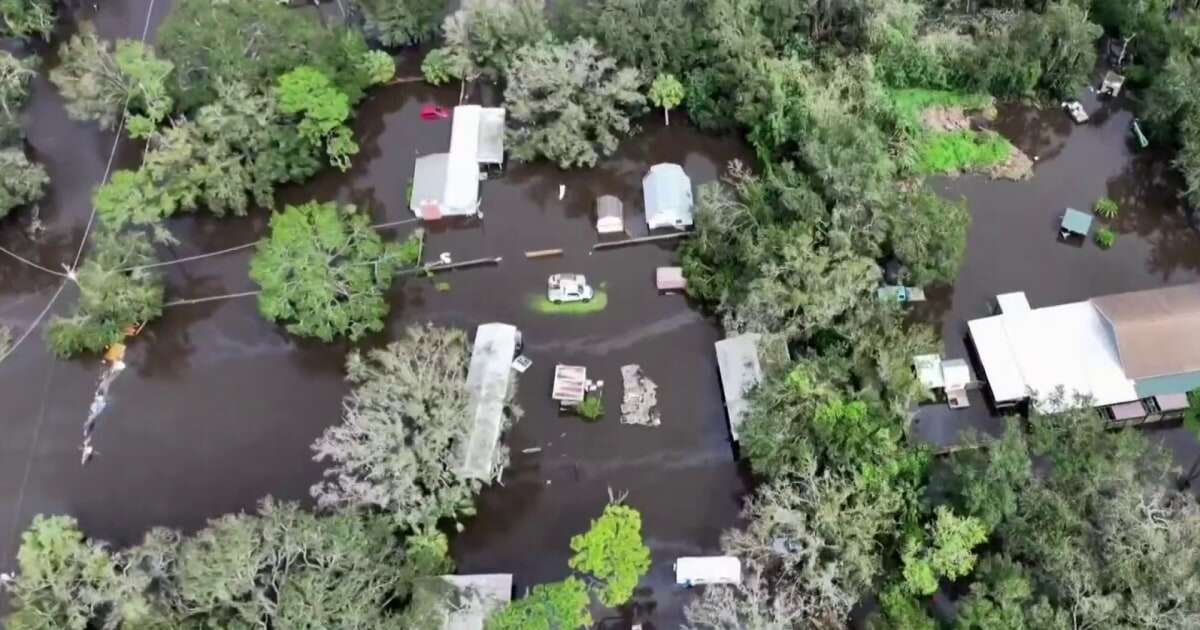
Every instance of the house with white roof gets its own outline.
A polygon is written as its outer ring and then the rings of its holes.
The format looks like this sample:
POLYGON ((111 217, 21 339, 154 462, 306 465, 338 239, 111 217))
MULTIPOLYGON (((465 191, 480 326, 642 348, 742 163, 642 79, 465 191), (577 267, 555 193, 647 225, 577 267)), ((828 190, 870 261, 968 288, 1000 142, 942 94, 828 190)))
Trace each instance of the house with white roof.
POLYGON ((483 108, 477 104, 454 107, 449 151, 420 157, 416 160, 409 203, 414 214, 426 220, 435 220, 447 216, 469 216, 479 212, 479 191, 480 167, 503 165, 505 110, 501 108, 483 108))
POLYGON ((643 189, 645 209, 645 218, 650 230, 666 227, 673 227, 679 229, 690 227, 693 223, 693 195, 691 181, 680 165, 669 163, 655 164, 643 179, 643 189))
POLYGON ((1121 424, 1161 420, 1179 416, 1187 406, 1186 393, 1200 386, 1200 283, 1112 295, 1052 307, 1031 308, 1023 292, 997 296, 1001 313, 968 322, 969 334, 983 371, 982 376, 998 408, 1030 400, 1041 411, 1053 411, 1051 396, 1060 387, 1069 400, 1077 395, 1087 397, 1112 423, 1121 424))

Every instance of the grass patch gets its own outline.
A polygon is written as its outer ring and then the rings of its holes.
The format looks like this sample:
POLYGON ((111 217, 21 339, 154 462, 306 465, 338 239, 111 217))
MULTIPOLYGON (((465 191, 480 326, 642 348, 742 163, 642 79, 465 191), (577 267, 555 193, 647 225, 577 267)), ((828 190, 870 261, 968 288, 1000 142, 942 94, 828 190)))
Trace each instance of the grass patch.
POLYGON ((927 134, 917 142, 918 169, 925 174, 937 174, 952 173, 986 167, 1001 163, 1008 158, 1013 147, 1005 138, 993 132, 977 132, 969 130, 927 134))
POLYGON ((991 96, 984 94, 975 94, 917 88, 889 90, 893 105, 900 116, 915 123, 924 109, 934 106, 953 107, 960 107, 967 111, 980 110, 991 106, 994 101, 991 96))
POLYGON ((600 397, 593 394, 587 394, 584 398, 577 406, 575 411, 582 419, 592 422, 599 420, 603 415, 604 409, 602 401, 600 397))
POLYGON ((607 294, 605 289, 596 289, 594 296, 590 302, 575 302, 559 304, 555 304, 549 301, 544 293, 531 295, 528 301, 530 308, 539 313, 551 315, 584 315, 598 312, 604 310, 607 305, 607 294))

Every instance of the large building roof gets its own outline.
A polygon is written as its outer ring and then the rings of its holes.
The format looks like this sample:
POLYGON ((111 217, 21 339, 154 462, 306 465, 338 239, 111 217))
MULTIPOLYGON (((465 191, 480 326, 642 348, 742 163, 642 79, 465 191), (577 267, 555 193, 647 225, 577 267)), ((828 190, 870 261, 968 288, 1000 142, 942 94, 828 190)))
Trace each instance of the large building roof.
POLYGON ((1091 302, 1108 323, 1115 338, 1120 361, 1127 376, 1132 379, 1140 379, 1200 371, 1200 283, 1199 283, 1092 298, 1091 302))

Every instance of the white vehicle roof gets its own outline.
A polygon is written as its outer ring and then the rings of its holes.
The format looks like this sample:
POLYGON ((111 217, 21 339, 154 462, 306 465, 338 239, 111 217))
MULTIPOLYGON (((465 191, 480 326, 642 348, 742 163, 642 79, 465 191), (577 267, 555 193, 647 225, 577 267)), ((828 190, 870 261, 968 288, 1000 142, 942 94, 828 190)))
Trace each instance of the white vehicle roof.
POLYGON ((709 556, 707 557, 679 557, 675 563, 676 583, 682 585, 715 584, 741 584, 741 566, 740 561, 737 557, 729 556, 709 556))

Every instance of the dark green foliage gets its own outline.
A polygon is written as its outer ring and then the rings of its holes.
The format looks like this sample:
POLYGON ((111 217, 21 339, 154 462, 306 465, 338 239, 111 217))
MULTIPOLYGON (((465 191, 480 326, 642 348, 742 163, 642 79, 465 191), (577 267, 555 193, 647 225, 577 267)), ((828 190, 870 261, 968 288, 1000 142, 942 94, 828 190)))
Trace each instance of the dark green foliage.
POLYGON ((38 201, 43 196, 45 188, 49 183, 49 178, 44 168, 39 164, 29 161, 22 150, 15 148, 0 148, 0 220, 16 208, 38 201))
POLYGON ((36 75, 37 57, 32 56, 20 58, 7 51, 0 50, 0 146, 5 146, 20 139, 23 134, 18 116, 26 100, 31 79, 36 75))
POLYGON ((154 262, 153 248, 148 237, 142 232, 117 233, 106 228, 98 232, 91 253, 78 271, 79 300, 75 314, 69 317, 54 316, 47 325, 46 336, 50 349, 57 355, 64 358, 87 352, 98 352, 124 338, 126 328, 156 319, 162 313, 164 290, 161 279, 151 270, 133 268, 154 262))
POLYGON ((326 341, 344 335, 355 341, 369 332, 381 331, 388 308, 384 293, 390 285, 396 269, 415 264, 413 260, 404 260, 369 227, 367 215, 357 213, 353 206, 338 207, 336 203, 310 202, 300 206, 290 206, 272 216, 270 236, 259 247, 250 265, 250 276, 262 289, 258 302, 264 317, 284 323, 292 334, 315 337, 326 341))
POLYGON ((223 83, 241 82, 254 86, 268 85, 285 72, 303 65, 312 67, 331 79, 351 104, 358 103, 371 80, 360 61, 368 49, 360 34, 342 27, 324 28, 311 13, 293 10, 275 3, 258 0, 232 0, 217 4, 207 0, 185 0, 173 9, 158 31, 158 48, 174 65, 173 94, 183 110, 188 111, 217 100, 223 83))
POLYGON ((53 0, 0 0, 0 38, 10 36, 28 39, 36 36, 49 42, 56 20, 55 6, 53 0))
POLYGON ((1041 94, 1057 98, 1071 96, 1087 82, 1096 60, 1095 43, 1103 31, 1099 26, 1088 21, 1085 10, 1070 2, 1050 2, 1044 14, 1023 11, 1010 26, 998 28, 979 45, 975 84, 996 96, 1031 97, 1041 94))
POLYGON ((436 33, 439 23, 447 4, 445 0, 353 0, 352 5, 355 11, 361 14, 363 21, 363 31, 368 38, 379 41, 385 46, 394 47, 408 46, 425 41, 436 33))
POLYGON ((537 585, 528 593, 490 616, 486 623, 485 630, 574 630, 591 626, 592 618, 588 610, 590 600, 585 583, 576 577, 569 577, 560 582, 537 585))
POLYGON ((329 78, 316 69, 309 66, 301 66, 280 76, 275 91, 276 102, 280 112, 299 117, 298 130, 302 138, 318 149, 323 147, 328 155, 331 163, 343 171, 348 170, 350 156, 357 153, 359 148, 353 139, 352 131, 345 124, 350 115, 350 106, 347 96, 335 88, 329 78))
POLYGON ((948 201, 928 191, 919 191, 903 196, 900 201, 905 207, 897 211, 896 219, 892 228, 891 243, 896 256, 907 265, 912 274, 911 283, 921 286, 936 283, 953 283, 965 253, 967 232, 971 218, 964 199, 957 202, 948 201))
POLYGON ((640 68, 645 76, 652 77, 661 73, 671 73, 681 76, 692 67, 698 56, 696 40, 703 34, 698 27, 698 3, 693 0, 598 0, 593 2, 568 3, 566 10, 567 14, 565 29, 569 38, 582 36, 592 38, 622 65, 640 68))
POLYGON ((455 77, 469 82, 481 77, 496 81, 507 76, 514 68, 513 56, 524 47, 546 42, 550 33, 544 12, 544 0, 479 0, 468 4, 446 18, 442 28, 449 64, 455 77))
POLYGON ((278 503, 267 498, 256 515, 228 515, 210 521, 207 527, 190 536, 162 528, 150 531, 140 545, 117 553, 83 538, 74 520, 67 517, 36 518, 17 553, 22 567, 13 590, 14 613, 5 621, 11 630, 47 630, 97 628, 214 628, 244 630, 266 627, 315 630, 332 628, 367 629, 398 627, 399 602, 405 602, 415 579, 451 570, 445 537, 438 533, 410 536, 401 543, 387 516, 334 515, 318 517, 299 509, 295 503, 278 503))

